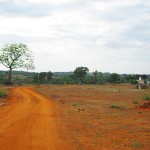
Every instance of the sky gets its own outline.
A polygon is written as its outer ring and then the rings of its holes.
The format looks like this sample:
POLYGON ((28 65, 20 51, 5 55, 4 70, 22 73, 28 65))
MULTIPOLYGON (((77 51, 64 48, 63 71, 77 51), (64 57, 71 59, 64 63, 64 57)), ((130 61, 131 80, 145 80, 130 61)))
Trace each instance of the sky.
MULTIPOLYGON (((26 43, 33 53, 33 56, 36 72, 49 71, 55 72, 64 71, 73 71, 77 67, 81 66, 88 67, 91 72, 97 70, 101 72, 141 74, 150 74, 150 0, 0 0, 0 46, 11 43, 26 43)), ((0 65, 0 70, 5 70, 6 68, 0 65)))

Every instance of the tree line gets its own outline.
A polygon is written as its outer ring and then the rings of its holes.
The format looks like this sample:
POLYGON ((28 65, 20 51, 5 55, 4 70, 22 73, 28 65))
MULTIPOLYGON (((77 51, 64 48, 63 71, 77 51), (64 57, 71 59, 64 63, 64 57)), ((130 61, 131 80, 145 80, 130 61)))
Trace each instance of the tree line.
POLYGON ((8 72, 2 71, 0 71, 0 83, 3 84, 8 84, 10 85, 15 83, 20 84, 96 84, 117 83, 137 83, 138 78, 142 76, 142 79, 149 80, 149 76, 145 75, 128 75, 126 74, 120 75, 116 73, 103 73, 96 70, 92 73, 88 71, 90 70, 86 67, 81 66, 76 68, 73 72, 65 73, 52 73, 51 71, 38 73, 32 72, 22 72, 12 71, 15 69, 20 68, 24 68, 28 70, 33 70, 34 68, 32 54, 31 50, 29 50, 28 46, 22 43, 16 44, 18 43, 15 43, 11 44, 7 44, 3 46, 0 50, 0 63, 4 65, 5 67, 9 69, 9 71, 8 72))
MULTIPOLYGON (((78 74, 78 70, 82 68, 83 67, 76 67, 74 71, 70 72, 50 72, 52 71, 44 72, 39 72, 41 73, 34 72, 16 71, 12 71, 12 76, 13 76, 12 80, 13 84, 106 84, 110 83, 114 84, 127 83, 136 84, 139 77, 142 77, 145 81, 150 79, 148 75, 138 74, 125 74, 109 73, 105 73, 97 71, 97 70, 93 72, 87 72, 82 76, 78 74)), ((3 84, 8 84, 8 72, 6 71, 0 71, 0 83, 3 84)))

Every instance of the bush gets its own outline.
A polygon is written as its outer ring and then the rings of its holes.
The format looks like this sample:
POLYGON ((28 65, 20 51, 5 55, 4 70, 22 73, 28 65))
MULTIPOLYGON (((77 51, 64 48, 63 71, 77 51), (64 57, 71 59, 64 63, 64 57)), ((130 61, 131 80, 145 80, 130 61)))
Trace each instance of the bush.
POLYGON ((7 80, 5 80, 1 83, 5 85, 10 85, 9 81, 7 80))
POLYGON ((6 91, 0 91, 0 98, 3 98, 7 96, 7 95, 6 91))
POLYGON ((142 144, 138 142, 135 143, 131 146, 135 148, 138 149, 142 149, 142 144))
POLYGON ((138 104, 140 102, 136 99, 134 99, 133 103, 136 104, 138 104))
POLYGON ((76 103, 73 103, 72 106, 75 107, 79 104, 76 103))
POLYGON ((143 96, 144 100, 150 100, 150 95, 146 94, 143 96))
POLYGON ((148 103, 144 103, 142 107, 146 108, 150 108, 150 102, 148 103))
POLYGON ((141 89, 147 89, 149 87, 145 84, 143 84, 142 86, 141 84, 141 89))
POLYGON ((121 106, 120 104, 120 106, 115 104, 111 104, 110 107, 110 108, 114 108, 122 110, 126 109, 125 108, 125 106, 121 106))
POLYGON ((115 104, 112 104, 111 103, 110 108, 116 108, 119 107, 115 104))

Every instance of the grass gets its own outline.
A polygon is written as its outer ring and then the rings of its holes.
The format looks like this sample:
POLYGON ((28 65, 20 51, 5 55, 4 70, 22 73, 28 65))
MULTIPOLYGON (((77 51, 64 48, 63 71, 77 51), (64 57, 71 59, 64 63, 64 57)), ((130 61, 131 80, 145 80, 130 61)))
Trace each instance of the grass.
POLYGON ((132 145, 132 146, 137 149, 141 149, 142 148, 142 144, 138 142, 137 142, 132 145))
POLYGON ((112 104, 111 103, 110 108, 116 108, 119 107, 115 104, 112 104))
POLYGON ((146 94, 143 96, 144 100, 150 100, 150 95, 146 94))
POLYGON ((79 104, 76 103, 73 103, 72 106, 75 107, 79 104))
POLYGON ((111 104, 110 107, 111 108, 116 108, 122 110, 126 109, 125 108, 125 106, 120 106, 115 104, 111 104))
POLYGON ((138 111, 139 114, 143 113, 141 112, 143 111, 138 111))
POLYGON ((7 92, 5 91, 0 90, 0 98, 5 98, 7 96, 7 92))
POLYGON ((134 99, 133 103, 136 104, 138 104, 140 102, 136 99, 134 99))

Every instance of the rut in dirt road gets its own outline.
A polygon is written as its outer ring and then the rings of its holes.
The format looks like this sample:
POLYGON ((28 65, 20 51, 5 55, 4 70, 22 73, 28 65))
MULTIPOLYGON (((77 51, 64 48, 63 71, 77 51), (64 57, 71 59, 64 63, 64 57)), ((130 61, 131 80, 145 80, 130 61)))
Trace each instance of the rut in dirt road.
MULTIPOLYGON (((9 100, 10 104, 4 107, 0 110, 0 150, 57 150, 70 149, 69 144, 67 144, 67 140, 64 144, 59 137, 59 133, 57 132, 57 128, 55 124, 55 119, 53 115, 52 116, 52 111, 56 106, 46 98, 35 92, 31 89, 26 87, 19 87, 17 88, 13 88, 11 93, 12 93, 11 97, 9 100)), ((72 146, 71 149, 75 149, 72 146)))

